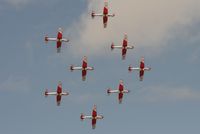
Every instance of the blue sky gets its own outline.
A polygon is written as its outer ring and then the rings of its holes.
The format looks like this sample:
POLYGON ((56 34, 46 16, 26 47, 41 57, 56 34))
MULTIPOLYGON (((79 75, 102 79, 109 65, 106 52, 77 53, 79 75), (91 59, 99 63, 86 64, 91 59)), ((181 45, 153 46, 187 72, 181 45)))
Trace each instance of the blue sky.
POLYGON ((122 133, 153 134, 199 134, 200 116, 199 118, 200 108, 199 73, 200 59, 200 22, 199 7, 200 3, 198 0, 184 1, 177 0, 161 1, 152 0, 147 2, 136 0, 127 0, 123 1, 117 0, 109 2, 110 11, 117 15, 113 18, 109 19, 107 29, 103 29, 102 19, 96 17, 93 21, 90 17, 91 9, 97 12, 102 10, 103 2, 99 0, 60 0, 56 1, 52 0, 43 0, 42 2, 38 0, 2 0, 0 3, 0 19, 1 17, 0 30, 1 45, 0 54, 1 67, 0 84, 0 132, 6 134, 51 134, 58 133, 62 134, 67 133, 113 133, 117 134, 122 133), (70 38, 70 43, 63 45, 60 55, 56 53, 56 48, 54 43, 44 44, 44 35, 56 36, 58 27, 64 28, 64 36, 70 38), (135 43, 135 49, 127 52, 126 60, 121 61, 121 55, 120 51, 110 51, 110 45, 112 42, 121 43, 123 38, 123 33, 127 33, 130 44, 135 43), (62 81, 64 90, 65 88, 71 95, 62 98, 61 107, 56 106, 55 97, 51 96, 46 99, 43 95, 45 89, 56 89, 58 81, 62 81), (95 70, 88 72, 87 78, 85 82, 81 81, 81 72, 70 72, 69 68, 70 64, 81 65, 81 60, 84 55, 88 56, 88 61, 89 65, 94 66, 95 70), (97 122, 97 126, 95 130, 91 130, 91 122, 87 121, 81 122, 79 118, 80 113, 90 114, 95 103, 99 114, 103 114, 105 118, 97 122), (153 69, 149 72, 145 72, 144 81, 140 83, 137 72, 128 73, 127 69, 129 64, 136 66, 139 65, 139 60, 141 56, 145 56, 145 64, 153 69), (120 79, 124 80, 125 87, 132 91, 128 94, 125 94, 122 104, 118 105, 117 96, 113 94, 107 97, 106 88, 117 88, 120 79))

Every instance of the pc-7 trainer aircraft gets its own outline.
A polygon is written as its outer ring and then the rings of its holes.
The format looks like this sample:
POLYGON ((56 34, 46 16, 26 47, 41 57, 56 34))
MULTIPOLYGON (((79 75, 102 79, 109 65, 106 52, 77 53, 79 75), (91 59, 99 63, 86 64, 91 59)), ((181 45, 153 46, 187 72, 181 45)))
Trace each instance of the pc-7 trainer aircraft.
POLYGON ((128 43, 128 37, 126 33, 124 36, 124 37, 122 45, 114 45, 114 43, 111 44, 111 50, 113 50, 115 48, 121 49, 122 51, 122 59, 125 59, 126 54, 127 50, 128 49, 132 49, 135 47, 133 46, 129 46, 128 43))
POLYGON ((150 71, 152 69, 149 67, 145 67, 144 58, 143 56, 140 61, 140 67, 132 67, 130 64, 128 68, 128 69, 131 73, 132 70, 140 71, 139 72, 140 81, 142 81, 144 76, 144 72, 146 71, 150 71))
POLYGON ((103 13, 96 14, 94 11, 92 11, 91 16, 93 19, 96 15, 97 16, 103 17, 103 24, 105 29, 107 27, 108 17, 113 17, 116 15, 114 14, 109 14, 108 7, 108 2, 105 2, 104 5, 105 5, 103 9, 103 13))
POLYGON ((46 96, 51 95, 55 95, 56 96, 57 106, 59 106, 61 101, 62 96, 64 96, 62 95, 66 96, 70 94, 67 92, 63 92, 62 89, 62 84, 63 83, 59 82, 57 87, 57 91, 49 92, 46 88, 45 95, 46 96))
POLYGON ((46 36, 45 37, 45 42, 47 43, 49 41, 55 41, 57 46, 57 52, 58 54, 61 50, 62 42, 69 42, 69 39, 67 39, 63 38, 63 33, 61 28, 58 29, 57 38, 53 38, 46 36))
POLYGON ((70 69, 71 71, 76 70, 82 70, 82 80, 85 81, 86 80, 87 70, 94 70, 94 67, 89 67, 87 64, 87 57, 85 56, 84 55, 82 63, 82 67, 76 67, 72 65, 71 64, 70 69))
POLYGON ((97 109, 95 104, 92 111, 92 115, 90 116, 86 116, 82 113, 80 117, 81 120, 87 119, 91 119, 92 121, 92 129, 95 129, 97 120, 99 119, 103 119, 103 116, 101 115, 97 115, 97 109))
POLYGON ((122 80, 120 80, 118 89, 116 90, 112 90, 110 87, 107 91, 108 95, 111 93, 118 93, 118 99, 120 105, 122 102, 124 92, 125 93, 129 93, 130 91, 126 89, 124 89, 124 85, 122 80))

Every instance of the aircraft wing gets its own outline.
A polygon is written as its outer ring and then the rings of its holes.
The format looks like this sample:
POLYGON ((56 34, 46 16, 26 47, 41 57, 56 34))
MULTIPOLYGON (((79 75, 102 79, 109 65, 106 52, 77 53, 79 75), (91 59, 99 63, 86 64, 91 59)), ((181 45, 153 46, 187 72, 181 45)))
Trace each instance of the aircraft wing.
POLYGON ((119 93, 119 90, 115 90, 109 89, 108 88, 107 93, 119 93))
POLYGON ((150 71, 152 69, 150 68, 145 67, 144 70, 145 71, 150 71))
POLYGON ((46 41, 57 41, 57 38, 46 37, 45 40, 46 41))
POLYGON ((102 119, 105 118, 101 115, 98 115, 97 114, 96 119, 102 119))
POLYGON ((118 45, 115 45, 111 46, 111 48, 115 48, 122 49, 124 47, 119 45, 118 45))
POLYGON ((141 69, 137 67, 132 67, 129 69, 139 71, 141 69))
POLYGON ((69 42, 69 39, 66 39, 64 38, 60 41, 65 42, 69 42))
POLYGON ((71 70, 82 70, 84 68, 80 67, 77 67, 71 66, 71 70))
POLYGON ((133 49, 135 47, 133 46, 127 46, 126 49, 133 49))
POLYGON ((90 116, 84 116, 81 118, 86 119, 92 119, 94 117, 90 116))
POLYGON ((50 95, 57 95, 57 92, 48 92, 45 94, 50 95))
POLYGON ((100 17, 104 15, 100 13, 97 13, 99 14, 94 13, 93 16, 100 16, 100 17))
POLYGON ((70 94, 67 92, 62 92, 61 94, 66 96, 70 94))
POLYGON ((87 67, 86 70, 94 70, 94 67, 87 67))
POLYGON ((124 92, 122 93, 129 93, 130 91, 126 89, 122 91, 124 92))
POLYGON ((116 15, 114 14, 109 14, 106 16, 110 17, 114 17, 116 15))

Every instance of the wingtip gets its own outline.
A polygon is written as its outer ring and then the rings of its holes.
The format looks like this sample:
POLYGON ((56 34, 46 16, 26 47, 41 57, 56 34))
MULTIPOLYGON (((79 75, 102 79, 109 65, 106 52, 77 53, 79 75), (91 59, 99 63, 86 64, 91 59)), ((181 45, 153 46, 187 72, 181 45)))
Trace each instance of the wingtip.
POLYGON ((107 94, 110 95, 110 93, 111 89, 109 87, 107 90, 107 94))
POLYGON ((91 16, 93 20, 95 16, 95 12, 93 11, 92 10, 91 15, 91 16))
POLYGON ((45 43, 48 43, 48 36, 46 34, 44 41, 45 39, 45 43))
POLYGON ((114 48, 114 43, 112 41, 111 46, 111 50, 115 49, 114 48))
POLYGON ((133 70, 131 68, 133 67, 130 65, 128 67, 128 71, 131 72, 133 70))
POLYGON ((70 68, 71 71, 75 70, 72 68, 75 66, 71 65, 70 68))
POLYGON ((48 96, 48 90, 46 89, 44 93, 45 97, 48 96))
POLYGON ((66 92, 66 96, 70 95, 69 94, 69 92, 66 92))
POLYGON ((81 121, 85 120, 84 119, 84 114, 82 112, 80 116, 81 121))

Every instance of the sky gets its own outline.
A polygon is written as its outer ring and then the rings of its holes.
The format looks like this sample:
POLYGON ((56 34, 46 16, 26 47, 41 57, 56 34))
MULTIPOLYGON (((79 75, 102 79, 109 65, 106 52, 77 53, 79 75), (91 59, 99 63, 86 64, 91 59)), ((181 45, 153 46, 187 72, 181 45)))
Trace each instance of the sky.
POLYGON ((200 93, 199 78, 200 74, 199 70, 200 62, 200 17, 199 0, 126 0, 120 0, 108 1, 110 13, 115 13, 115 17, 109 18, 107 28, 103 29, 102 18, 98 18, 92 19, 90 15, 91 11, 101 12, 104 4, 104 0, 45 0, 41 1, 37 0, 0 0, 0 37, 1 41, 0 46, 0 60, 1 64, 0 77, 0 133, 9 134, 42 134, 91 133, 100 134, 104 133, 117 134, 125 133, 148 134, 200 134, 200 93), (51 43, 45 44, 44 39, 45 35, 56 36, 59 27, 62 27, 64 31, 64 37, 69 38, 70 42, 62 46, 61 53, 56 53, 56 48, 55 43, 51 43), (64 90, 70 92, 70 95, 62 98, 61 106, 56 106, 55 97, 51 96, 45 98, 44 93, 45 89, 55 90, 59 81, 61 80, 64 90), (81 72, 70 72, 69 68, 71 64, 81 65, 82 56, 87 56, 89 65, 94 67, 94 71, 88 72, 86 81, 82 81, 81 76, 81 72), (121 45, 123 38, 125 32, 128 36, 128 43, 134 44, 135 48, 127 52, 126 60, 121 60, 121 52, 117 50, 111 51, 110 46, 112 42, 121 45), (97 104, 97 112, 105 117, 97 122, 96 130, 92 130, 91 121, 80 121, 80 113, 90 114, 94 104, 97 104), (153 69, 145 73, 143 82, 139 81, 137 72, 128 72, 128 65, 138 66, 141 56, 145 56, 145 65, 153 69), (132 91, 128 94, 125 93, 122 104, 118 104, 117 95, 113 94, 109 96, 105 93, 108 88, 118 88, 119 80, 123 80, 126 89, 132 91))

